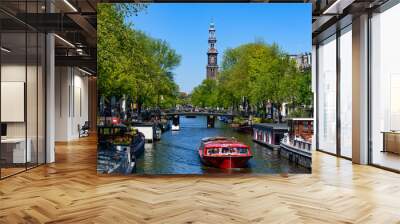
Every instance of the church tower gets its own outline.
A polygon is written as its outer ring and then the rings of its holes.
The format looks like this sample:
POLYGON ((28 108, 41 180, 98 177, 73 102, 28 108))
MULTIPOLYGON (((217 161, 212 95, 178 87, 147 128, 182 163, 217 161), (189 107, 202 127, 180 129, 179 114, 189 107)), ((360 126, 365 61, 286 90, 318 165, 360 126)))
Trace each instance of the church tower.
POLYGON ((216 42, 217 42, 215 34, 215 26, 213 22, 211 22, 209 27, 208 50, 207 54, 208 58, 208 62, 206 67, 207 73, 207 79, 216 79, 217 74, 218 72, 217 55, 218 53, 216 49, 216 42))

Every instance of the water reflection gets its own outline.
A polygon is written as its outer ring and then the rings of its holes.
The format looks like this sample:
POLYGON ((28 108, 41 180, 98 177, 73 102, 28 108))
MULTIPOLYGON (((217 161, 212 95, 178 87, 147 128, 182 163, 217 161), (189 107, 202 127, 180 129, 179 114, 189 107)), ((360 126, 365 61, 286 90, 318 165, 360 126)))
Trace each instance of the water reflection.
POLYGON ((144 154, 138 158, 137 169, 137 173, 142 174, 194 174, 217 173, 306 173, 310 173, 310 170, 289 162, 285 159, 281 159, 278 152, 271 150, 253 142, 251 136, 247 134, 235 132, 225 124, 217 120, 214 128, 206 128, 207 122, 205 117, 199 116, 195 118, 190 118, 180 117, 181 130, 174 132, 170 131, 163 133, 161 141, 150 144, 146 144, 144 154), (253 158, 249 160, 249 165, 245 168, 225 170, 206 166, 202 164, 198 155, 198 149, 201 139, 210 136, 221 136, 234 137, 243 142, 251 147, 253 154, 253 158))

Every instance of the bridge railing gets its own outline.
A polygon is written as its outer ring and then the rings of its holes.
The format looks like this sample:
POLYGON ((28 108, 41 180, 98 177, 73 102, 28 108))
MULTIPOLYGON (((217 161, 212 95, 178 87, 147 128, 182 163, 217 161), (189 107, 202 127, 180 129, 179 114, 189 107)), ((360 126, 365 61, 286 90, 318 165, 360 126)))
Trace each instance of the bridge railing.
POLYGON ((197 115, 207 115, 224 116, 234 116, 234 114, 230 113, 223 112, 219 111, 167 111, 169 112, 164 112, 161 114, 168 115, 173 115, 175 114, 180 115, 178 114, 186 115, 188 114, 193 115, 199 114, 197 115))

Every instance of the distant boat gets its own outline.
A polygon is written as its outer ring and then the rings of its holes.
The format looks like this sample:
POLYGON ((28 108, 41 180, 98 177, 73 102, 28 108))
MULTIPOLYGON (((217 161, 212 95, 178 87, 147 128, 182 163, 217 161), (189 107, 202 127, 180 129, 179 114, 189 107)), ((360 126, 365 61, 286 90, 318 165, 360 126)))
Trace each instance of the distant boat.
POLYGON ((162 131, 160 127, 157 126, 155 130, 155 134, 154 139, 157 140, 161 140, 162 131))
POLYGON ((167 131, 171 129, 171 124, 169 120, 162 120, 160 124, 161 131, 163 132, 167 131))
POLYGON ((178 125, 176 125, 172 124, 171 129, 173 131, 179 131, 180 129, 179 123, 178 125))
POLYGON ((171 130, 174 131, 179 131, 180 129, 179 120, 179 116, 177 115, 175 115, 172 120, 171 130))
POLYGON ((198 151, 201 161, 206 165, 215 167, 223 169, 238 168, 242 168, 247 166, 248 160, 252 158, 250 147, 232 138, 219 137, 203 138, 200 147, 198 151))

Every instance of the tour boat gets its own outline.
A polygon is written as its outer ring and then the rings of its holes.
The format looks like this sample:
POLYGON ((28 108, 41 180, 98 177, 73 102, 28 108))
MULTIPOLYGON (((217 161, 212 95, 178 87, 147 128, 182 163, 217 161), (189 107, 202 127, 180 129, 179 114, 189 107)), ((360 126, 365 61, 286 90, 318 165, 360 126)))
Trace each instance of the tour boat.
POLYGON ((202 162, 206 165, 224 169, 237 168, 242 168, 247 166, 248 161, 252 156, 251 152, 250 147, 238 141, 233 138, 219 137, 211 137, 202 139, 201 145, 199 149, 199 155, 202 162))

